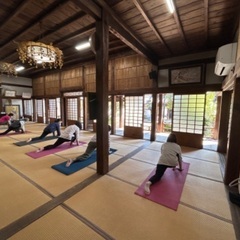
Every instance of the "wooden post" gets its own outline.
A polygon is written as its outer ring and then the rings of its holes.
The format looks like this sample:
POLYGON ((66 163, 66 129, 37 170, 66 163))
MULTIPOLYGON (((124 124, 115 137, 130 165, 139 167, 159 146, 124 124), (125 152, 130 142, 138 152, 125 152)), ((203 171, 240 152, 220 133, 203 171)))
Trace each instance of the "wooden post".
POLYGON ((240 165, 240 149, 239 145, 240 133, 239 129, 240 115, 240 107, 239 109, 240 103, 240 78, 239 78, 235 80, 233 95, 232 114, 230 128, 230 133, 228 147, 227 157, 224 180, 225 184, 228 184, 233 180, 239 177, 240 165))
POLYGON ((102 20, 98 20, 96 23, 96 89, 98 106, 97 117, 97 173, 101 174, 105 174, 109 171, 108 142, 108 137, 109 139, 108 132, 108 55, 109 35, 109 31, 107 15, 103 9, 102 14, 102 20))

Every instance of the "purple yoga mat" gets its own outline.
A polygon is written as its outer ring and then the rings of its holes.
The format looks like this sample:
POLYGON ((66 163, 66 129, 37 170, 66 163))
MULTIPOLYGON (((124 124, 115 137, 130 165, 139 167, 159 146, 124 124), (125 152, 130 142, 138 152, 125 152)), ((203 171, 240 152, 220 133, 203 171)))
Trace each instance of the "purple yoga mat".
POLYGON ((136 191, 135 194, 136 194, 157 203, 172 209, 176 211, 179 203, 186 178, 188 171, 189 167, 189 163, 184 162, 183 165, 183 171, 173 170, 170 168, 167 169, 164 174, 161 180, 152 186, 150 188, 151 192, 149 196, 144 193, 144 188, 145 184, 151 176, 155 174, 155 168, 152 172, 136 191))
MULTIPOLYGON (((76 143, 70 146, 70 144, 71 143, 67 142, 62 144, 56 148, 48 150, 40 151, 42 152, 36 152, 36 150, 31 152, 25 153, 29 156, 35 159, 39 158, 52 154, 65 150, 76 147, 78 147, 78 145, 76 145, 76 143)), ((86 143, 87 142, 79 141, 79 146, 80 146, 86 143)))

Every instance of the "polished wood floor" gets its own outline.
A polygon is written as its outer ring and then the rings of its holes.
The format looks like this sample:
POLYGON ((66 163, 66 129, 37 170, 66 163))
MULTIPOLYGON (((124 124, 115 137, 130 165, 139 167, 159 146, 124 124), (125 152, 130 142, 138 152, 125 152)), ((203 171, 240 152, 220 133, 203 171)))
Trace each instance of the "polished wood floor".
MULTIPOLYGON (((115 153, 109 156, 109 172, 104 176, 96 174, 96 163, 89 166, 71 175, 67 176, 51 168, 52 165, 60 163, 81 154, 85 149, 87 144, 36 159, 29 157, 27 153, 54 142, 54 140, 19 147, 12 144, 40 134, 45 125, 27 121, 26 126, 28 132, 24 134, 0 136, 0 147, 0 239, 35 239, 47 240, 58 239, 104 239, 137 240, 142 239, 157 240, 161 239, 165 240, 173 239, 184 240, 188 239, 201 240, 230 240, 239 239, 239 226, 237 207, 229 202, 227 187, 223 184, 221 155, 214 151, 182 147, 184 161, 190 163, 190 166, 178 209, 175 211, 138 196, 134 193, 139 185, 144 181, 155 166, 160 155, 161 142, 150 142, 146 140, 125 138, 121 136, 111 135, 111 147, 117 149, 115 153)), ((81 140, 87 143, 93 134, 92 132, 81 131, 81 140)))

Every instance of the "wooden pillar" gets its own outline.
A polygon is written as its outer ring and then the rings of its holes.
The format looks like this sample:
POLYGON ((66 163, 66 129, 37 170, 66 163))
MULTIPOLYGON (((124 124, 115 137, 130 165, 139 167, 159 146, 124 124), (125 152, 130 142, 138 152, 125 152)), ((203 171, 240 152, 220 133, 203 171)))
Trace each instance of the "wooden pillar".
POLYGON ((223 99, 219 96, 217 96, 217 103, 216 116, 214 124, 213 133, 213 139, 218 139, 218 135, 219 123, 220 114, 221 104, 221 99, 223 99))
POLYGON ((218 135, 218 146, 217 151, 221 153, 225 153, 227 152, 228 134, 229 116, 230 111, 231 99, 232 91, 225 91, 223 92, 222 93, 221 104, 220 117, 218 135))
POLYGON ((124 117, 123 113, 124 109, 124 103, 123 99, 124 97, 123 96, 119 96, 119 108, 120 114, 119 118, 120 116, 119 123, 120 123, 119 126, 121 128, 125 127, 124 126, 124 117))
POLYGON ((239 129, 240 117, 240 78, 236 78, 234 88, 233 94, 232 115, 230 127, 230 133, 228 146, 226 166, 225 171, 224 182, 225 184, 229 184, 234 179, 239 177, 240 165, 240 149, 239 145, 240 133, 239 129))
POLYGON ((111 117, 112 115, 111 119, 111 123, 112 133, 114 133, 115 135, 116 131, 116 96, 112 95, 111 98, 111 117))
POLYGON ((157 106, 158 110, 157 113, 158 111, 157 122, 157 131, 159 132, 163 132, 163 125, 162 114, 163 100, 162 102, 163 95, 161 94, 159 94, 159 102, 157 106))
POLYGON ((108 21, 106 12, 102 9, 102 19, 96 22, 96 89, 98 106, 97 117, 97 173, 101 174, 105 174, 109 171, 108 140, 109 136, 108 135, 108 58, 109 36, 109 32, 108 21))
POLYGON ((157 113, 156 115, 157 107, 157 94, 155 93, 153 94, 152 95, 152 107, 151 122, 151 132, 150 141, 155 141, 156 139, 156 117, 157 113))

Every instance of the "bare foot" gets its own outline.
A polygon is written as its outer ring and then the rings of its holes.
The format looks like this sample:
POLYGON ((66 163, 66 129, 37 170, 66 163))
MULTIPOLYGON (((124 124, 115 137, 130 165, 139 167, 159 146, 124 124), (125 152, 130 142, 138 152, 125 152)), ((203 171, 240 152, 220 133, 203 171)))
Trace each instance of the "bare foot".
POLYGON ((32 141, 32 138, 30 138, 25 142, 29 143, 28 142, 32 141))
POLYGON ((146 183, 144 187, 144 191, 146 195, 149 195, 150 193, 150 188, 151 182, 149 181, 147 182, 146 183))
POLYGON ((43 148, 40 148, 36 151, 37 153, 43 151, 45 149, 43 148))
POLYGON ((73 160, 71 159, 69 159, 66 164, 65 166, 68 167, 73 163, 73 160))

